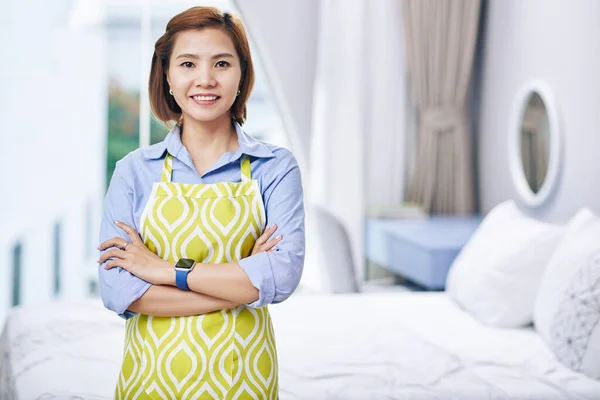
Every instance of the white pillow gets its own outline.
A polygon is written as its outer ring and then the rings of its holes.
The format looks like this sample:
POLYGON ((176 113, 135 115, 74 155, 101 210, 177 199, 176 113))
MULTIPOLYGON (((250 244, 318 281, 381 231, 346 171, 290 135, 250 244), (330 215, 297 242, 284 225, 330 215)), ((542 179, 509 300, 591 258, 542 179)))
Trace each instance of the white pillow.
POLYGON ((571 368, 596 379, 600 379, 600 219, 588 209, 582 209, 569 221, 565 233, 544 274, 535 304, 534 313, 535 327, 561 362, 571 368))
POLYGON ((532 323, 534 303, 543 272, 559 240, 564 228, 560 226, 539 221, 528 217, 521 212, 513 201, 509 200, 494 207, 488 214, 454 261, 448 273, 446 289, 452 299, 481 322, 494 327, 515 328, 532 323))

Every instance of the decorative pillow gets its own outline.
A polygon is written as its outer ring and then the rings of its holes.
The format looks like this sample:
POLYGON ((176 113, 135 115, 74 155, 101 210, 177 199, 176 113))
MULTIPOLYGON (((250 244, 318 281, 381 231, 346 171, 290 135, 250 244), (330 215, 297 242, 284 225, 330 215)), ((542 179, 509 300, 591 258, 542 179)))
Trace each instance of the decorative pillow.
POLYGON ((561 362, 572 369, 583 373, 595 379, 600 379, 600 219, 587 208, 581 210, 569 221, 564 235, 543 276, 535 304, 534 313, 535 327, 561 362))
POLYGON ((446 290, 453 300, 482 323, 495 327, 514 328, 524 326, 532 322, 534 305, 539 285, 545 268, 563 232, 563 227, 533 219, 523 214, 511 199, 498 205, 491 210, 452 264, 447 277, 446 290))

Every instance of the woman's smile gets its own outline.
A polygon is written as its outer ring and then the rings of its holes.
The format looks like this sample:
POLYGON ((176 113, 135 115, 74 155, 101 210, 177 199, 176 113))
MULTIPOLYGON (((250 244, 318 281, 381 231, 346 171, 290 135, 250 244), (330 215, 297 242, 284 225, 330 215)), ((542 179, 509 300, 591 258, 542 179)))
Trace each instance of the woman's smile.
POLYGON ((215 104, 220 98, 221 97, 213 94, 196 94, 189 97, 193 100, 193 102, 201 106, 210 106, 215 104))

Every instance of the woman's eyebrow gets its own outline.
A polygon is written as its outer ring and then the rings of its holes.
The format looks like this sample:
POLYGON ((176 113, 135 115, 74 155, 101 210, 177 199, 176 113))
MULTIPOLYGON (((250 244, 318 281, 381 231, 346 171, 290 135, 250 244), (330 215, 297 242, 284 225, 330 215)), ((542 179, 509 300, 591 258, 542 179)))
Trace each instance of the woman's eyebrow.
POLYGON ((176 59, 183 58, 187 58, 198 59, 199 57, 198 55, 189 53, 184 53, 177 56, 176 59))
POLYGON ((233 58, 235 57, 231 54, 229 53, 220 53, 218 54, 217 54, 212 57, 213 59, 220 58, 224 58, 228 57, 233 58))
MULTIPOLYGON (((185 58, 197 59, 201 58, 196 54, 188 53, 184 53, 177 56, 176 59, 185 58)), ((211 57, 212 59, 229 57, 230 58, 234 58, 233 54, 227 53, 221 53, 214 55, 211 57)))

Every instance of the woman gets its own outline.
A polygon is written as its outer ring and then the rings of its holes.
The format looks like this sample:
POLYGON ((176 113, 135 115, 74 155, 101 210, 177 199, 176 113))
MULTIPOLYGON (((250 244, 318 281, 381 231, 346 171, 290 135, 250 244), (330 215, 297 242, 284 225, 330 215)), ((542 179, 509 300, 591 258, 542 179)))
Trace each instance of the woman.
POLYGON ((253 67, 246 35, 238 18, 213 8, 194 7, 176 16, 168 23, 165 34, 156 42, 149 84, 151 106, 156 117, 165 122, 178 121, 163 142, 132 152, 117 163, 106 197, 101 231, 100 288, 105 306, 127 319, 123 362, 115 393, 116 399, 245 398, 273 399, 278 397, 277 360, 274 335, 267 305, 283 301, 295 290, 302 272, 304 257, 304 215, 300 171, 290 151, 254 140, 241 129, 254 79, 253 67))

